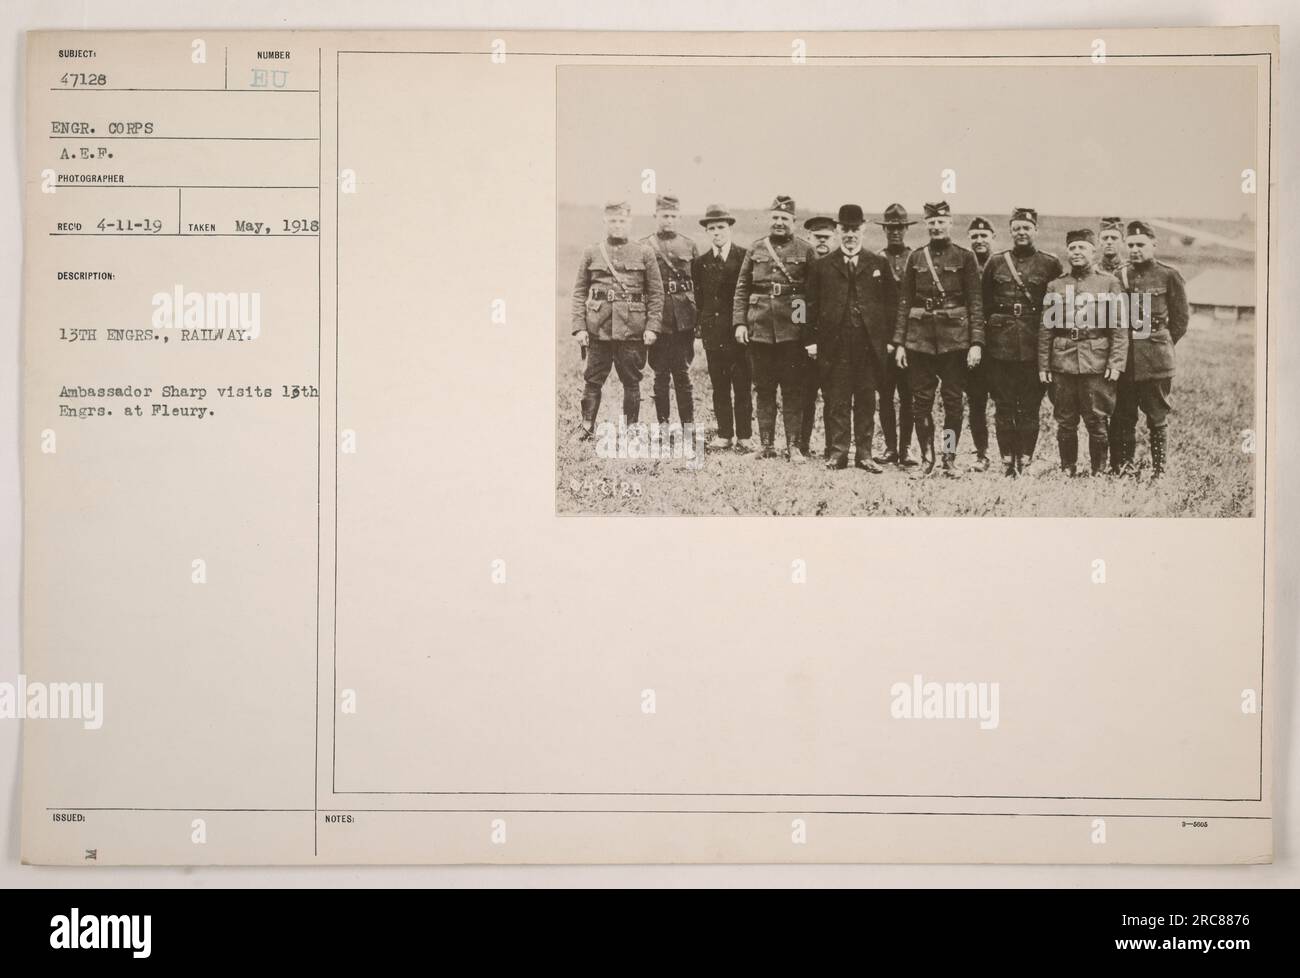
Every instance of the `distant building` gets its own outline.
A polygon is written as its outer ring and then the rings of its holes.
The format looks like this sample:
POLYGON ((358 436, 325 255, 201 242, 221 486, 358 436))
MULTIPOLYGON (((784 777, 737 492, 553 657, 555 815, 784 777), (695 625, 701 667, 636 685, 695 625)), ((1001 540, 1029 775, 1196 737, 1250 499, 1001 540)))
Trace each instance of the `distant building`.
POLYGON ((1250 268, 1214 268, 1204 272, 1188 283, 1187 294, 1192 313, 1208 314, 1218 320, 1234 322, 1243 314, 1254 315, 1256 283, 1254 271, 1250 268))

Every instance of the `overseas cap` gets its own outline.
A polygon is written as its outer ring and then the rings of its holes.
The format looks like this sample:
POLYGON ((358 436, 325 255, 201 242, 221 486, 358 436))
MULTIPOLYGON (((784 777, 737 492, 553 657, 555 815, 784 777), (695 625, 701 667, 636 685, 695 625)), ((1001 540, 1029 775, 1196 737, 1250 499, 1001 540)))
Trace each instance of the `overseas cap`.
POLYGON ((769 211, 786 213, 792 216, 795 214, 795 202, 792 197, 785 195, 777 195, 774 199, 769 211))

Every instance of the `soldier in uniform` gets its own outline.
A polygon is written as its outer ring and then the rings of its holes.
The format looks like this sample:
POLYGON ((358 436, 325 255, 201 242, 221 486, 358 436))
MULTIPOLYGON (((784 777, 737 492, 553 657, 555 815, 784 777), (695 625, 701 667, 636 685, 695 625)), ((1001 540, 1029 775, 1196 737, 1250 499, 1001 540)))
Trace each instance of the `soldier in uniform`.
MULTIPOLYGON (((818 392, 822 390, 819 364, 814 358, 808 357, 803 378, 802 397, 803 403, 799 445, 804 454, 809 454, 811 437, 815 422, 818 392)), ((836 220, 827 216, 815 216, 804 222, 803 226, 808 232, 816 259, 820 259, 831 253, 836 247, 836 220)), ((824 450, 824 457, 830 458, 830 443, 828 437, 824 450)))
POLYGON ((866 220, 860 205, 846 204, 839 209, 837 220, 841 247, 813 264, 807 282, 807 322, 804 335, 807 353, 820 365, 826 404, 824 413, 828 450, 827 468, 847 469, 851 430, 855 448, 855 467, 878 474, 884 470, 871 458, 876 390, 883 382, 887 343, 892 333, 896 302, 896 283, 884 257, 862 250, 862 227, 866 220))
MULTIPOLYGON (((986 471, 990 464, 988 454, 989 434, 988 430, 989 368, 986 360, 970 370, 966 380, 967 413, 976 455, 976 470, 986 471)), ((970 249, 976 258, 981 276, 993 254, 995 231, 991 223, 981 216, 977 216, 969 223, 968 230, 970 249)), ((989 312, 986 306, 986 325, 989 312)))
MULTIPOLYGON (((895 348, 891 338, 886 348, 887 356, 879 392, 879 415, 886 452, 874 460, 881 464, 896 464, 901 467, 912 467, 918 463, 909 455, 913 427, 911 390, 906 369, 899 367, 895 361, 895 348), (898 406, 895 410, 895 391, 898 397, 898 406)), ((885 233, 886 246, 878 252, 888 265, 896 287, 900 285, 906 260, 911 251, 904 241, 907 228, 917 222, 909 220, 907 211, 901 204, 895 203, 887 206, 879 223, 885 233)))
POLYGON ((1118 383, 1117 400, 1110 427, 1110 444, 1120 443, 1117 471, 1133 471, 1136 448, 1136 428, 1139 407, 1146 418, 1149 434, 1153 477, 1165 472, 1168 456, 1167 427, 1172 381, 1175 371, 1174 347, 1187 331, 1189 320, 1189 307, 1182 275, 1175 267, 1154 259, 1155 232, 1148 222, 1136 220, 1128 223, 1125 240, 1130 260, 1118 273, 1124 293, 1150 295, 1149 321, 1143 322, 1137 309, 1130 305, 1131 338, 1126 368, 1118 383))
POLYGON ((1078 450, 1078 426, 1081 416, 1088 434, 1091 475, 1101 474, 1108 462, 1108 426, 1115 404, 1117 383, 1127 360, 1129 337, 1125 301, 1109 301, 1119 292, 1120 284, 1115 276, 1094 266, 1095 238, 1091 229, 1067 231, 1068 272, 1049 283, 1044 299, 1045 313, 1038 337, 1037 360, 1040 381, 1051 387, 1061 469, 1072 476, 1076 473, 1078 450))
POLYGON ((593 434, 603 385, 613 367, 624 387, 623 416, 626 426, 639 421, 641 375, 645 365, 647 347, 654 345, 660 332, 664 295, 658 264, 652 250, 642 243, 629 241, 630 206, 622 201, 607 204, 604 211, 605 235, 601 242, 584 249, 571 299, 571 330, 586 353, 580 429, 575 433, 575 441, 588 440, 593 434))
POLYGON ((993 257, 984 270, 982 287, 987 320, 986 337, 990 388, 995 402, 997 441, 1006 476, 1022 473, 1032 460, 1039 435, 1039 414, 1044 388, 1039 378, 1037 359, 1043 297, 1049 283, 1065 272, 1057 256, 1036 249, 1038 214, 1033 208, 1014 208, 1009 224, 1014 247, 993 257))
POLYGON ((802 418, 801 384, 808 357, 800 336, 806 319, 805 278, 815 255, 812 247, 794 235, 795 203, 791 197, 778 194, 770 208, 770 234, 757 240, 746 254, 739 273, 733 306, 733 320, 737 342, 748 347, 756 396, 756 406, 762 458, 776 457, 775 436, 778 388, 780 393, 788 456, 794 462, 808 459, 800 446, 802 418))
POLYGON ((684 427, 694 424, 693 393, 689 369, 694 358, 695 344, 696 307, 690 264, 699 253, 694 241, 676 231, 680 215, 679 201, 675 196, 659 195, 655 207, 656 232, 641 240, 655 251, 665 293, 661 339, 649 348, 649 363, 654 372, 653 386, 657 420, 663 426, 670 421, 670 385, 675 388, 679 418, 684 427))
POLYGON ((1120 217, 1101 217, 1098 237, 1100 246, 1097 258, 1097 269, 1117 276, 1119 268, 1126 263, 1122 255, 1124 231, 1124 223, 1120 217))
POLYGON ((732 311, 737 278, 747 250, 731 241, 733 216, 720 205, 712 204, 700 222, 710 239, 710 248, 693 260, 691 268, 698 311, 697 326, 703 343, 711 386, 717 432, 707 447, 722 450, 734 444, 737 451, 748 452, 753 412, 749 361, 744 348, 737 343, 732 326, 732 311))
POLYGON ((816 258, 824 257, 838 246, 835 237, 836 223, 835 219, 828 216, 820 215, 807 219, 802 227, 809 232, 808 238, 813 247, 816 258))
POLYGON ((893 341, 897 366, 907 367, 913 395, 913 415, 922 456, 922 472, 928 476, 935 468, 935 428, 932 411, 937 387, 944 405, 943 474, 952 477, 959 475, 954 461, 962 424, 963 390, 967 370, 979 364, 984 342, 984 312, 977 261, 972 253, 951 241, 951 212, 947 201, 923 205, 929 243, 908 256, 905 263, 893 341))

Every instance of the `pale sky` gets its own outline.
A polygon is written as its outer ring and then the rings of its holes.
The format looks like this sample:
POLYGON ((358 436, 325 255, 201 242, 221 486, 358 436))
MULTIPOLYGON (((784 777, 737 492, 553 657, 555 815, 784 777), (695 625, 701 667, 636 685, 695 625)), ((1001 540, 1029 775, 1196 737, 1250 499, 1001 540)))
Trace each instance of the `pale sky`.
POLYGON ((559 69, 559 200, 583 205, 628 197, 637 213, 650 210, 639 190, 642 169, 655 169, 659 191, 678 195, 686 212, 700 213, 708 203, 765 208, 777 192, 794 196, 801 216, 856 201, 871 215, 896 200, 917 216, 924 201, 938 200, 941 169, 957 170, 957 193, 945 195, 956 212, 1000 214, 1022 204, 1046 213, 1231 218, 1255 213, 1259 196, 1241 193, 1241 170, 1255 166, 1257 67, 1236 65, 1160 67, 1112 63, 1104 65, 1002 66, 567 66, 559 69))

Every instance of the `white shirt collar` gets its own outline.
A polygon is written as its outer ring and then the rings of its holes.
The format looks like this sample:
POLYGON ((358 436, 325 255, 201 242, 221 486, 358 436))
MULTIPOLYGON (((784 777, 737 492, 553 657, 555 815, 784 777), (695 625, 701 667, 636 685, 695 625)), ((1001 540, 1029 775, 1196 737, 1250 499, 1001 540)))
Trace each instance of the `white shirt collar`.
MULTIPOLYGON (((733 243, 729 241, 720 249, 720 259, 725 262, 728 258, 733 243)), ((716 246, 711 246, 711 249, 716 249, 716 246)))

